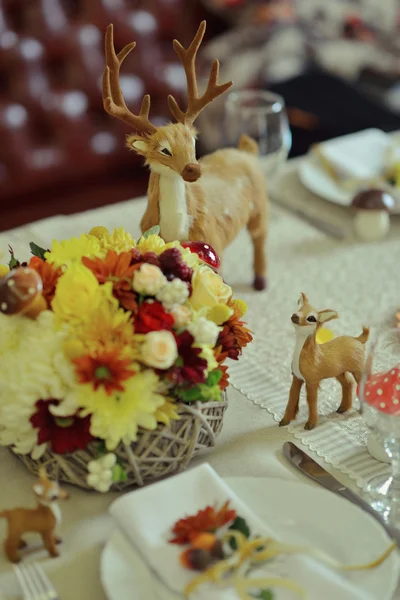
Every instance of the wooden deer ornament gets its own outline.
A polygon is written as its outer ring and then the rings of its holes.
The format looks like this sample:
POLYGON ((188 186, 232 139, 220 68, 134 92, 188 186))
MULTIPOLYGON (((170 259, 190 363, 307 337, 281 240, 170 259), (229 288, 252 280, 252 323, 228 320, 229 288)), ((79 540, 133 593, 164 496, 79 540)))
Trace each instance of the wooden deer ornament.
POLYGON ((292 371, 293 377, 288 402, 284 416, 279 426, 285 426, 295 419, 298 411, 300 392, 305 382, 309 417, 304 429, 311 430, 316 426, 318 418, 317 404, 319 383, 324 379, 336 378, 342 386, 342 400, 337 412, 342 414, 352 407, 353 378, 359 384, 364 367, 365 355, 365 345, 369 336, 369 329, 364 327, 361 335, 355 338, 348 336, 341 336, 319 345, 316 340, 317 332, 323 324, 338 317, 338 312, 329 309, 318 311, 310 305, 307 297, 303 292, 298 303, 299 307, 297 312, 293 314, 291 318, 296 334, 296 344, 292 364, 292 371))
POLYGON ((125 103, 119 83, 119 72, 122 62, 135 46, 135 42, 128 45, 117 55, 114 46, 112 24, 108 27, 105 40, 106 66, 103 78, 103 101, 105 110, 112 116, 122 120, 134 129, 135 133, 127 137, 128 146, 144 158, 151 172, 148 189, 148 204, 141 223, 142 232, 159 224, 161 237, 166 241, 184 241, 193 240, 208 242, 220 256, 225 248, 230 244, 243 226, 247 226, 254 248, 254 288, 260 290, 266 288, 266 266, 265 251, 268 205, 265 179, 259 164, 257 143, 246 135, 242 136, 238 147, 220 150, 197 161, 195 120, 207 105, 230 88, 233 82, 218 84, 219 62, 214 60, 206 91, 200 96, 198 92, 195 65, 196 57, 204 36, 206 24, 203 20, 188 50, 175 39, 173 44, 175 51, 182 63, 186 74, 188 93, 188 105, 186 111, 181 110, 173 96, 167 97, 170 111, 177 122, 157 127, 149 121, 150 95, 145 96, 138 116, 131 113, 125 103))
POLYGON ((61 541, 55 537, 55 530, 61 521, 61 511, 58 505, 58 500, 68 499, 68 493, 60 488, 58 484, 49 480, 44 470, 40 470, 39 479, 33 486, 33 491, 38 503, 38 507, 34 509, 17 508, 12 510, 6 510, 0 513, 0 518, 6 519, 8 523, 8 533, 4 545, 5 554, 10 562, 16 563, 20 561, 20 557, 19 550, 25 548, 26 544, 22 537, 25 533, 37 533, 41 535, 43 540, 44 546, 52 557, 60 556, 55 545, 61 541))

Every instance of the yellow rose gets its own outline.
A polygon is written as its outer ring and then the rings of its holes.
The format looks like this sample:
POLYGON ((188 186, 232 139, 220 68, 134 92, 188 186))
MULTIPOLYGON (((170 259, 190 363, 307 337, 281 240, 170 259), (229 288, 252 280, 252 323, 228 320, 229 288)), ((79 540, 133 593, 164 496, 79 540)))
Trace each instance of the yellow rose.
POLYGON ((57 318, 72 325, 77 325, 88 321, 93 313, 111 293, 110 284, 100 286, 96 278, 92 272, 80 263, 74 263, 60 278, 57 284, 55 296, 52 302, 52 308, 57 318))
POLYGON ((204 307, 211 308, 219 304, 227 304, 232 295, 232 291, 231 287, 224 283, 221 277, 210 268, 207 266, 201 266, 195 270, 192 280, 192 294, 189 300, 194 310, 199 310, 204 307))
POLYGON ((9 271, 9 267, 6 265, 0 264, 0 278, 4 277, 9 271))
POLYGON ((171 332, 163 330, 164 331, 153 331, 147 334, 141 349, 142 360, 148 366, 160 369, 168 369, 173 365, 178 355, 175 338, 171 332))

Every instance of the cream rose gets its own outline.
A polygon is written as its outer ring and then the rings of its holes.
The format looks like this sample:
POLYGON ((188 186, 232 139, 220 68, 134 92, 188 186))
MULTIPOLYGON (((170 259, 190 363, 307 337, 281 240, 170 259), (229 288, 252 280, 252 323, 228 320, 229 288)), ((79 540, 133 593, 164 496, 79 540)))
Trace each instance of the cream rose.
POLYGON ((134 290, 140 294, 154 296, 166 285, 167 281, 160 268, 155 265, 145 263, 141 265, 140 269, 135 272, 132 286, 134 290))
POLYGON ((219 304, 226 304, 232 296, 232 291, 231 287, 224 283, 220 276, 207 266, 200 266, 194 273, 192 280, 192 294, 189 300, 194 310, 199 310, 204 307, 212 307, 219 304))
POLYGON ((173 365, 178 355, 177 347, 175 339, 171 332, 163 330, 164 331, 153 331, 146 334, 145 340, 141 348, 141 353, 142 361, 148 366, 160 369, 168 369, 173 365))
POLYGON ((179 328, 179 329, 184 327, 190 322, 192 314, 190 309, 187 306, 181 305, 174 307, 170 312, 174 319, 174 323, 175 327, 179 328))

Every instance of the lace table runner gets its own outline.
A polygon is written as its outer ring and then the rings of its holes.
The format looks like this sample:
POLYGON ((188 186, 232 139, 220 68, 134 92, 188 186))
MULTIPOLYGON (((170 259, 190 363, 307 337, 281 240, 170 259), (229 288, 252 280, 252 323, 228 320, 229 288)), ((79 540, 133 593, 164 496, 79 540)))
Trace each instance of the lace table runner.
MULTIPOLYGON (((252 279, 251 263, 252 259, 251 245, 246 231, 242 232, 227 251, 224 260, 224 277, 233 287, 236 293, 248 303, 249 311, 246 317, 255 334, 254 342, 245 352, 241 362, 230 364, 231 384, 251 400, 270 412, 279 422, 285 409, 291 378, 290 367, 294 345, 294 334, 290 319, 301 291, 308 293, 311 304, 319 309, 330 308, 339 311, 340 319, 332 322, 332 329, 338 334, 360 335, 362 324, 371 325, 373 329, 389 325, 400 303, 400 234, 399 223, 394 224, 390 237, 379 244, 360 244, 351 239, 345 242, 333 240, 282 208, 272 205, 268 249, 269 265, 269 290, 265 293, 254 292, 249 286, 252 279)), ((369 455, 365 447, 366 429, 356 409, 345 415, 338 415, 335 411, 339 405, 341 388, 335 380, 322 382, 319 398, 320 421, 315 430, 308 432, 303 429, 307 416, 305 399, 302 395, 298 420, 290 425, 289 431, 327 461, 362 485, 375 475, 388 470, 388 466, 378 462, 369 455)), ((47 247, 53 238, 61 239, 89 231, 94 225, 103 225, 110 228, 123 225, 134 235, 138 235, 138 224, 144 209, 144 200, 137 200, 66 217, 56 217, 32 224, 25 228, 0 234, 0 250, 6 251, 8 242, 12 243, 19 256, 27 256, 27 244, 30 240, 47 247)), ((304 194, 304 190, 293 189, 293 194, 304 194)))

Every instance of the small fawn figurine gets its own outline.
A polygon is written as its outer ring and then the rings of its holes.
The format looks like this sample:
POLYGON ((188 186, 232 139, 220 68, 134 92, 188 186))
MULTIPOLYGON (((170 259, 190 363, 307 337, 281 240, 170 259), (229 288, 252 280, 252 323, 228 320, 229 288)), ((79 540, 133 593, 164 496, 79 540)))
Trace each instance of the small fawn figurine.
POLYGON ((318 311, 310 305, 307 297, 303 292, 298 302, 299 308, 297 312, 292 315, 291 320, 296 330, 296 343, 292 363, 292 371, 293 377, 288 402, 284 416, 280 423, 280 427, 287 425, 296 418, 299 406, 300 391, 305 382, 309 417, 304 429, 311 430, 316 426, 318 418, 317 404, 318 398, 318 390, 321 380, 329 378, 336 378, 342 386, 342 400, 337 412, 344 413, 352 407, 353 378, 359 384, 364 367, 365 353, 365 345, 369 336, 369 328, 364 327, 361 335, 355 338, 348 336, 341 336, 319 345, 316 340, 317 332, 323 324, 338 317, 338 312, 328 309, 318 311))
POLYGON ((159 224, 161 237, 166 241, 204 241, 211 245, 219 256, 245 225, 248 230, 254 247, 254 289, 261 290, 266 287, 266 266, 265 249, 268 205, 265 179, 258 160, 258 147, 256 142, 244 134, 237 148, 223 149, 204 157, 198 162, 196 158, 196 131, 193 125, 196 119, 207 105, 230 88, 233 82, 218 84, 219 62, 214 60, 206 91, 200 96, 198 92, 195 64, 197 54, 205 33, 206 24, 203 20, 188 50, 175 40, 174 49, 185 70, 188 90, 188 105, 186 111, 181 110, 173 96, 167 97, 170 111, 177 122, 157 127, 149 121, 150 95, 145 95, 139 114, 135 116, 126 106, 119 83, 119 73, 122 62, 135 46, 135 41, 123 48, 117 56, 114 46, 112 24, 108 27, 105 40, 106 66, 103 78, 103 101, 105 110, 112 116, 122 120, 136 131, 126 139, 128 146, 144 158, 151 171, 149 182, 147 207, 141 223, 141 228, 143 232, 159 224))
POLYGON ((39 473, 39 479, 33 486, 33 490, 39 506, 35 509, 18 508, 11 510, 6 510, 0 513, 0 518, 5 518, 8 523, 8 534, 4 544, 5 554, 10 562, 15 563, 20 561, 19 550, 25 548, 26 544, 22 538, 25 533, 39 533, 42 537, 45 547, 51 556, 55 557, 59 556, 56 546, 61 540, 55 536, 55 530, 61 521, 61 512, 58 502, 59 498, 63 500, 68 498, 68 493, 60 488, 58 484, 49 480, 45 471, 41 470, 39 473))

